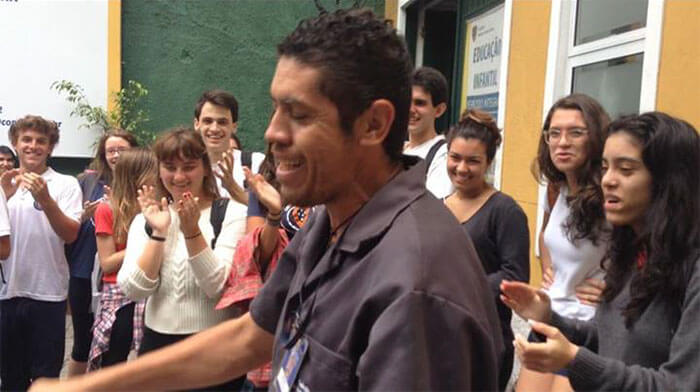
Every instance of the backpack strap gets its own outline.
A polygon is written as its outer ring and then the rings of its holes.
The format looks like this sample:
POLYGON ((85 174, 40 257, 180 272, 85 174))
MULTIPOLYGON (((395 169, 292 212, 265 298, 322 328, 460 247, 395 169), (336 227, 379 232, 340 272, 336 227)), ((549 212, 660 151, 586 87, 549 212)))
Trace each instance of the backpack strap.
MULTIPOLYGON (((210 213, 210 223, 213 229, 214 235, 211 241, 211 249, 213 250, 216 244, 217 240, 222 228, 223 220, 224 220, 229 200, 228 198, 221 198, 213 200, 211 208, 210 213)), ((153 231, 149 224, 146 222, 144 225, 144 229, 149 238, 153 231)))
POLYGON ((210 222, 212 226, 214 234, 211 243, 211 247, 212 251, 215 248, 216 242, 221 231, 222 227, 223 220, 224 220, 229 200, 228 198, 220 198, 213 201, 210 213, 210 222))
POLYGON ((444 139, 440 139, 434 144, 431 147, 427 154, 425 159, 426 163, 426 173, 428 172, 431 164, 437 152, 446 142, 444 139))
POLYGON ((241 162, 242 166, 246 167, 251 170, 252 170, 252 152, 250 151, 242 151, 241 154, 241 162))
MULTIPOLYGON (((241 151, 241 164, 243 167, 247 167, 249 170, 253 171, 252 164, 252 152, 250 151, 241 151)), ((244 179, 243 184, 243 188, 248 191, 248 185, 247 180, 244 179)))

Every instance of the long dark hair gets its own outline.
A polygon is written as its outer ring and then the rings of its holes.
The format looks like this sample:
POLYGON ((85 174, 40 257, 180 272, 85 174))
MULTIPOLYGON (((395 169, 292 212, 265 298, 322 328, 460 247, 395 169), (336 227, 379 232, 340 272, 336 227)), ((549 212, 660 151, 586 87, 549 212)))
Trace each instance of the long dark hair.
MULTIPOLYGON (((554 113, 559 109, 578 110, 582 115, 588 130, 587 149, 587 158, 576 174, 579 190, 576 195, 570 195, 567 199, 571 212, 563 225, 570 241, 574 242, 586 238, 596 244, 604 228, 605 221, 604 216, 602 191, 600 186, 602 154, 608 126, 610 120, 608 114, 596 100, 584 94, 572 94, 556 101, 547 114, 542 131, 548 130, 554 113)), ((557 169, 552 161, 543 131, 540 136, 537 156, 531 167, 532 172, 538 182, 547 181, 557 187, 566 183, 566 175, 557 169)))
POLYGON ((626 282, 625 278, 636 265, 637 254, 647 251, 647 259, 639 273, 635 274, 630 284, 630 299, 623 311, 627 327, 631 327, 657 295, 662 295, 671 303, 682 303, 691 270, 699 254, 700 242, 700 138, 691 124, 658 111, 621 118, 609 126, 609 134, 623 132, 638 141, 642 148, 642 160, 652 177, 651 203, 644 217, 643 231, 637 234, 628 226, 617 227, 613 229, 608 262, 604 263, 607 285, 602 297, 606 301, 611 301, 619 294, 626 282))

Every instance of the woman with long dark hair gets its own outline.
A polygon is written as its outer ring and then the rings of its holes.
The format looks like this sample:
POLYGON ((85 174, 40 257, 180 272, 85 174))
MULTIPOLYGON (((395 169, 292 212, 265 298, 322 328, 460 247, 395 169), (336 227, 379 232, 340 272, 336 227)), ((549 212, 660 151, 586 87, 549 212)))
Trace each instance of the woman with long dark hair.
MULTIPOLYGON (((128 297, 134 300, 148 299, 146 304, 144 334, 139 353, 143 354, 176 342, 221 322, 240 315, 236 308, 215 309, 231 267, 236 244, 245 232, 246 205, 219 198, 213 171, 201 135, 189 128, 176 128, 160 135, 153 148, 158 160, 159 179, 155 188, 147 186, 140 189, 138 198, 142 213, 133 218, 129 231, 124 261, 117 278, 120 287, 128 297)), ((245 379, 241 378, 210 390, 234 390, 239 388, 245 379)))
POLYGON ((606 286, 595 318, 588 322, 563 317, 551 308, 547 295, 533 287, 514 282, 502 283, 503 301, 521 316, 532 320, 533 329, 546 338, 546 343, 529 343, 517 337, 515 345, 524 367, 541 371, 552 371, 566 367, 574 390, 655 391, 700 391, 700 331, 696 324, 700 316, 700 171, 700 138, 696 130, 688 123, 658 112, 654 112, 620 119, 611 124, 603 155, 603 171, 602 186, 606 219, 614 226, 608 261, 604 264, 606 271, 606 286))
POLYGON ((95 210, 105 196, 104 187, 110 185, 115 166, 122 152, 137 146, 137 141, 133 135, 121 129, 112 129, 103 134, 97 144, 96 155, 90 165, 90 169, 80 174, 78 178, 83 194, 83 212, 81 216, 81 226, 76 240, 67 247, 67 258, 70 269, 69 289, 68 298, 70 306, 74 337, 71 358, 68 367, 68 376, 84 373, 86 369, 92 338, 92 329, 94 318, 91 307, 92 301, 92 295, 91 278, 97 250, 94 221, 93 217, 95 210))
MULTIPOLYGON (((527 282, 529 278, 529 233, 526 215, 517 203, 509 196, 496 190, 486 179, 486 175, 501 142, 500 132, 494 120, 488 113, 479 110, 471 109, 462 114, 460 121, 449 130, 447 136, 447 171, 455 192, 445 198, 445 204, 455 216, 470 236, 484 268, 498 310, 504 342, 513 341, 513 334, 510 324, 512 312, 499 299, 500 290, 499 285, 503 279, 527 282)), ((514 351, 512 345, 506 343, 506 352, 500 376, 500 389, 505 390, 512 371, 514 351)))
MULTIPOLYGON (((543 208, 545 212, 543 228, 539 238, 543 285, 551 299, 553 309, 561 314, 583 320, 592 318, 602 290, 602 273, 600 263, 606 251, 609 231, 606 226, 602 206, 602 193, 600 188, 601 158, 609 117, 599 103, 590 97, 582 94, 573 94, 557 100, 547 114, 540 139, 537 157, 533 164, 533 172, 537 180, 548 183, 547 194, 543 208)), ((554 374, 543 374, 525 369, 520 373, 516 390, 525 392, 534 390, 541 391, 562 392, 571 390, 565 372, 554 374)))

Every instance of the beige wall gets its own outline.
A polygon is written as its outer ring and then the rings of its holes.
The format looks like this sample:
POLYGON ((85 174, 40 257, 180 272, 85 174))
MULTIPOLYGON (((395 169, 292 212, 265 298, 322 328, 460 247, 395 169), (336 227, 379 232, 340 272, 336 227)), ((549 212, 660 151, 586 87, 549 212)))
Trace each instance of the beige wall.
POLYGON ((115 102, 113 98, 113 94, 117 93, 121 88, 121 0, 109 0, 108 7, 108 95, 107 100, 108 106, 108 110, 114 110, 115 102))
POLYGON ((530 165, 536 154, 542 118, 549 29, 550 1, 515 0, 513 6, 506 103, 506 113, 504 133, 502 177, 502 191, 512 196, 520 205, 527 214, 531 237, 531 281, 536 284, 541 280, 541 274, 538 260, 534 254, 534 239, 537 211, 537 184, 530 172, 530 165))
POLYGON ((665 5, 659 71, 657 97, 657 109, 682 118, 694 125, 696 129, 700 130, 700 1, 694 0, 667 0, 665 5))
POLYGON ((385 12, 384 14, 386 19, 392 20, 394 26, 396 26, 397 22, 398 8, 398 0, 386 0, 385 3, 385 12))

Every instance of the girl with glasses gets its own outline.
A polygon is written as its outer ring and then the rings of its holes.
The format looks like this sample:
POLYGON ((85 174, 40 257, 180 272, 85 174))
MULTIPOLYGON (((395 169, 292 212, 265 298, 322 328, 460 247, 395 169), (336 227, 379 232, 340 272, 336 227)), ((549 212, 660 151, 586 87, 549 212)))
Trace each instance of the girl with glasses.
MULTIPOLYGON (((543 226, 539 239, 543 287, 551 299, 553 309, 561 314, 585 321, 593 317, 603 286, 601 265, 609 239, 602 207, 602 192, 600 188, 601 158, 609 117, 598 102, 584 94, 573 94, 560 99, 552 106, 547 114, 540 139, 537 157, 533 163, 533 173, 537 180, 548 183, 547 194, 543 208, 545 212, 543 226)), ((570 391, 571 387, 564 371, 554 374, 522 369, 515 391, 570 391)))

